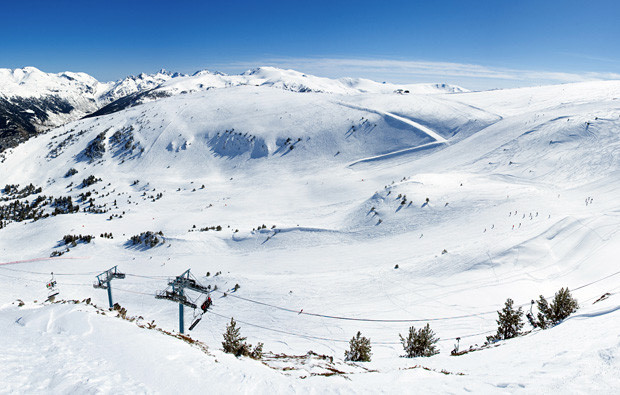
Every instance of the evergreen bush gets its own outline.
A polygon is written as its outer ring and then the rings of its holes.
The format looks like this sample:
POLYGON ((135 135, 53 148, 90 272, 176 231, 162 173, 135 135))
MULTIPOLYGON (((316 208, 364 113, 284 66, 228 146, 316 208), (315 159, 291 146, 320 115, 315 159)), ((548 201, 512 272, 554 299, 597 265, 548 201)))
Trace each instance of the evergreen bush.
POLYGON ((405 357, 409 358, 418 357, 428 357, 439 353, 435 345, 439 339, 435 338, 435 334, 427 322, 426 326, 420 329, 416 330, 413 326, 409 328, 409 332, 406 338, 399 334, 399 336, 405 352, 405 357))
POLYGON ((365 337, 361 336, 361 332, 358 331, 356 336, 355 336, 349 341, 350 349, 345 351, 345 361, 362 362, 369 362, 371 359, 371 350, 370 339, 365 337))
POLYGON ((254 359, 261 359, 263 354, 263 343, 258 343, 256 347, 252 350, 252 345, 245 342, 246 338, 241 336, 240 329, 237 325, 235 320, 231 317, 231 322, 227 325, 225 334, 223 334, 224 340, 222 344, 224 352, 233 354, 238 357, 241 356, 247 356, 254 359))
POLYGON ((496 335, 487 337, 487 341, 491 342, 513 338, 521 334, 521 330, 524 324, 523 321, 523 313, 521 307, 516 311, 513 306, 514 302, 510 297, 505 303, 505 305, 502 311, 498 311, 498 317, 497 321, 498 327, 496 335))
POLYGON ((537 302, 538 313, 537 316, 538 320, 536 325, 542 329, 546 329, 559 323, 576 311, 579 307, 576 299, 573 298, 568 288, 561 288, 554 296, 553 300, 550 305, 542 294, 537 302))

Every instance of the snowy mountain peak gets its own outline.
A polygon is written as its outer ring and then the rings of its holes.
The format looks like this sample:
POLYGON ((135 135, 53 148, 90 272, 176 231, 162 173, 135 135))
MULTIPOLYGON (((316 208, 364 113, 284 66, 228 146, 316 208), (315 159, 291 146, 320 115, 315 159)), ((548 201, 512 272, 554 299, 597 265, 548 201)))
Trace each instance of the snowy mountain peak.
POLYGON ((26 67, 19 69, 0 69, 0 96, 9 97, 39 97, 52 94, 61 94, 73 91, 78 91, 82 93, 91 92, 96 92, 101 85, 95 78, 83 73, 64 72, 55 74, 53 73, 45 73, 34 67, 26 67))
POLYGON ((85 116, 105 114, 165 97, 204 91, 217 88, 226 88, 238 86, 259 86, 301 93, 310 92, 341 95, 378 94, 430 94, 464 92, 463 88, 442 84, 422 84, 404 85, 380 83, 366 79, 354 78, 333 79, 306 74, 295 70, 266 66, 252 69, 240 74, 232 75, 206 70, 198 71, 191 76, 162 69, 154 74, 143 73, 112 82, 100 82, 89 74, 77 72, 46 73, 34 67, 26 67, 19 69, 0 69, 0 151, 9 146, 13 146, 43 129, 54 127, 85 116), (10 143, 5 142, 7 134, 10 136, 10 143))
POLYGON ((0 69, 0 152, 17 144, 44 129, 61 125, 93 113, 105 105, 127 95, 155 88, 171 78, 172 74, 164 71, 153 75, 141 74, 136 77, 131 76, 116 82, 103 83, 88 74, 79 72, 46 73, 33 66, 15 69, 0 69))
POLYGON ((109 88, 100 98, 102 104, 107 104, 113 101, 135 93, 153 89, 172 78, 176 78, 182 76, 182 74, 172 73, 162 69, 160 71, 154 74, 150 74, 142 73, 137 76, 130 76, 118 81, 111 83, 109 88))
POLYGON ((374 93, 405 93, 424 94, 447 93, 468 92, 465 88, 446 84, 403 84, 381 83, 367 79, 346 77, 337 79, 316 76, 289 69, 281 69, 268 66, 248 70, 240 75, 248 78, 248 84, 263 85, 300 92, 315 92, 345 94, 374 93))

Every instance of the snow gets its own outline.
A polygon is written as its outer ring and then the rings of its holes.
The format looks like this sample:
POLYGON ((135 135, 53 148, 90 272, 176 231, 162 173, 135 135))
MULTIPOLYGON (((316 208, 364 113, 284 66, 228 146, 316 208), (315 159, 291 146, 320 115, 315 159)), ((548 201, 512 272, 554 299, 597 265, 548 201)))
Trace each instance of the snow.
POLYGON ((202 71, 190 76, 184 76, 167 81, 158 89, 171 94, 186 93, 215 88, 221 88, 241 85, 270 87, 297 92, 316 92, 349 95, 364 93, 393 94, 398 90, 405 91, 409 94, 431 94, 464 92, 468 91, 461 87, 444 84, 410 84, 400 85, 388 83, 382 84, 371 80, 350 78, 332 79, 305 74, 294 70, 287 70, 270 67, 260 67, 238 75, 228 75, 216 72, 202 71))
POLYGON ((161 70, 155 74, 149 75, 143 73, 135 77, 131 76, 115 82, 106 84, 107 90, 100 96, 103 103, 111 102, 115 100, 137 92, 141 92, 156 88, 165 82, 176 76, 165 70, 161 70))
MULTIPOLYGON (((0 325, 6 341, 0 342, 0 378, 9 392, 126 392, 167 393, 208 388, 214 392, 301 393, 451 392, 576 392, 617 393, 620 343, 617 257, 620 252, 619 176, 620 83, 613 81, 484 92, 398 94, 364 81, 326 79, 263 67, 236 77, 207 72, 167 79, 158 88, 174 95, 103 116, 75 121, 30 140, 9 152, 0 165, 0 185, 34 183, 48 196, 73 196, 90 190, 97 203, 113 209, 105 214, 76 213, 11 224, 0 230, 0 325), (135 316, 173 334, 178 330, 178 305, 152 296, 189 267, 198 280, 229 294, 213 293, 214 307, 189 335, 209 347, 207 351, 159 331, 146 329, 88 304, 47 303, 45 284, 53 271, 60 288, 59 300, 85 300, 105 308, 107 292, 91 287, 95 275, 115 265, 128 276, 112 282, 113 299, 135 316), (565 285, 572 289, 582 308, 559 325, 457 357, 449 356, 458 336, 462 350, 481 343, 495 331, 497 312, 508 297, 529 311, 530 300, 551 295, 565 285), (310 351, 334 357, 333 365, 313 356, 258 362, 220 352, 223 329, 233 316, 250 343, 264 342, 266 350, 298 357, 310 351), (429 358, 403 359, 398 334, 428 322, 440 338, 440 354, 429 358), (359 330, 372 341, 373 362, 350 365, 342 360, 348 341, 359 330), (58 259, 49 259, 64 234, 92 234, 97 236, 91 244, 79 244, 58 259), (166 242, 151 249, 129 247, 127 239, 146 230, 163 232, 166 242), (88 162, 80 153, 103 131, 107 148, 100 159, 88 162), (133 149, 109 140, 118 131, 131 134, 133 149), (83 190, 75 186, 92 173, 103 180, 83 190), (71 166, 80 172, 69 178, 63 177, 71 166), (223 230, 198 231, 219 224, 223 230), (335 368, 344 374, 320 375, 335 368), (593 305, 605 292, 612 295, 593 305), (98 237, 112 231, 114 239, 98 237)), ((186 328, 193 318, 192 309, 185 308, 186 328)))
POLYGON ((77 89, 82 91, 82 93, 87 93, 89 89, 96 89, 99 83, 96 79, 84 73, 76 73, 68 72, 53 74, 43 72, 34 67, 27 67, 20 69, 0 69, 0 92, 7 96, 39 96, 43 94, 61 93, 68 90, 77 89))
POLYGON ((113 82, 101 82, 86 73, 78 72, 46 73, 34 67, 25 67, 20 69, 0 69, 0 95, 7 97, 42 97, 48 95, 53 95, 70 98, 77 101, 76 96, 81 95, 101 105, 133 93, 155 88, 173 76, 164 70, 152 75, 142 74, 136 77, 132 76, 113 82))
POLYGON ((237 75, 231 75, 203 70, 190 75, 169 72, 163 69, 152 75, 143 73, 137 76, 130 76, 113 82, 100 82, 85 73, 64 72, 60 73, 45 73, 34 67, 26 67, 19 69, 0 69, 0 97, 12 101, 19 99, 59 100, 71 107, 69 112, 53 108, 46 109, 47 119, 41 120, 34 119, 34 126, 39 130, 45 130, 65 124, 93 113, 105 106, 118 100, 135 94, 147 93, 134 101, 137 105, 163 97, 237 86, 262 86, 298 92, 316 92, 351 95, 360 93, 405 94, 431 94, 465 92, 465 88, 444 84, 418 84, 408 85, 382 84, 370 80, 345 78, 337 80, 308 75, 292 70, 286 70, 270 67, 262 67, 237 75))

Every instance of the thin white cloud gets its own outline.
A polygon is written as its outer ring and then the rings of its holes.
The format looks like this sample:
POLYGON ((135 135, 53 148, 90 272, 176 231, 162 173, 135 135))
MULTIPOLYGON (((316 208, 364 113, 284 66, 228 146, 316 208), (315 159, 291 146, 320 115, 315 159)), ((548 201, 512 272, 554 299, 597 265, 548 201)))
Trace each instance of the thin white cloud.
POLYGON ((620 63, 620 60, 612 58, 598 56, 594 56, 586 54, 573 52, 560 52, 557 54, 590 61, 598 62, 596 63, 604 62, 617 64, 620 63))
POLYGON ((329 77, 362 77, 376 80, 402 83, 417 82, 444 82, 458 84, 476 89, 483 89, 561 83, 601 80, 620 79, 620 74, 611 72, 588 72, 580 73, 558 72, 489 67, 475 64, 426 61, 414 61, 383 59, 309 58, 272 58, 253 62, 236 62, 218 65, 227 69, 234 69, 238 70, 253 68, 259 65, 293 69, 317 75, 329 77))

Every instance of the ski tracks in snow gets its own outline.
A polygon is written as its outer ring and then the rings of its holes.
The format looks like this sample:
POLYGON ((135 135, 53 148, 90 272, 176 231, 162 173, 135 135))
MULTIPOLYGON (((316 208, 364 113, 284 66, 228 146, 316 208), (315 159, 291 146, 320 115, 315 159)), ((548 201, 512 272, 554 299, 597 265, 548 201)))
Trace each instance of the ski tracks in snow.
POLYGON ((385 111, 358 106, 354 104, 338 101, 337 104, 362 111, 373 113, 377 114, 385 118, 389 118, 396 121, 404 124, 414 129, 427 135, 435 141, 417 146, 414 146, 402 149, 371 157, 359 159, 348 165, 351 166, 361 163, 376 161, 404 154, 418 151, 436 147, 442 144, 445 144, 449 141, 433 130, 417 122, 407 118, 385 111))
POLYGON ((374 113, 384 117, 391 118, 400 122, 408 125, 426 134, 430 137, 434 139, 436 143, 445 143, 448 141, 433 130, 410 119, 402 117, 392 113, 385 111, 358 106, 350 103, 346 103, 338 100, 337 104, 354 109, 362 111, 374 113))
POLYGON ((431 129, 414 121, 410 119, 399 116, 389 112, 385 112, 376 110, 377 113, 386 117, 389 117, 411 126, 423 132, 434 139, 436 143, 446 143, 447 140, 431 129))

